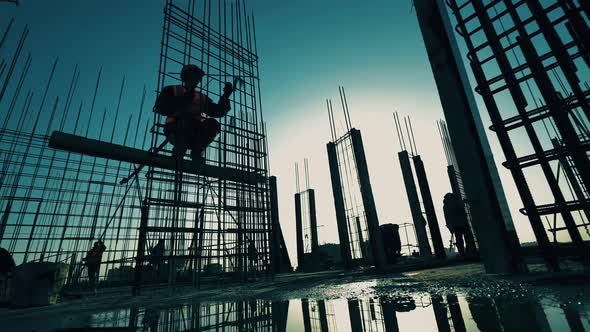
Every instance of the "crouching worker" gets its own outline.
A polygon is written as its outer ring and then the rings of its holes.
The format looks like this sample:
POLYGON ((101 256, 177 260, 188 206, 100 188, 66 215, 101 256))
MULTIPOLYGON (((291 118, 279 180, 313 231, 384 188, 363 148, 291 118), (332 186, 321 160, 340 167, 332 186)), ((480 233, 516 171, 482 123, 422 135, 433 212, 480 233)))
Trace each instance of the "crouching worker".
POLYGON ((208 96, 195 90, 206 73, 195 65, 190 64, 183 67, 181 73, 182 85, 167 86, 162 89, 156 101, 154 112, 166 117, 164 128, 164 133, 170 143, 174 146, 173 151, 175 156, 182 158, 189 148, 191 158, 195 163, 200 164, 204 162, 204 155, 205 149, 221 131, 221 124, 213 118, 219 118, 225 116, 230 110, 229 98, 234 88, 231 83, 225 83, 222 96, 216 104, 208 96))

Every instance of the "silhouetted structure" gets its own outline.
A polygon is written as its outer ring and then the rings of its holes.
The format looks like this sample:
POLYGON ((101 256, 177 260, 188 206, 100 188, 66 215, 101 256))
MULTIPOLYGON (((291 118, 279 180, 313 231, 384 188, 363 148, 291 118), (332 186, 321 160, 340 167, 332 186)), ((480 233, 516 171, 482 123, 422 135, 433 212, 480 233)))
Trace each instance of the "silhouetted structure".
MULTIPOLYGON (((452 192, 460 201, 466 217, 467 219, 468 227, 465 231, 466 237, 470 237, 475 242, 471 224, 471 213, 468 201, 467 200, 463 180, 457 166, 457 160, 454 152, 446 123, 442 120, 437 121, 437 125, 447 160, 447 173, 450 183, 452 192)), ((473 254, 477 255, 476 242, 473 250, 474 250, 473 254)))
POLYGON ((401 150, 398 154, 407 195, 421 256, 427 258, 432 256, 428 235, 426 231, 426 224, 428 227, 436 258, 445 258, 446 256, 438 222, 423 162, 417 150, 410 119, 404 118, 406 132, 405 135, 401 122, 397 113, 394 113, 394 122, 401 150), (410 153, 413 163, 416 176, 420 190, 422 204, 426 218, 424 218, 410 162, 410 153), (409 154, 406 147, 406 140, 411 148, 409 154))
MULTIPOLYGON (((3 78, 5 85, 13 78, 16 88, 6 95, 4 89, 0 91, 0 99, 10 96, 9 107, 4 114, 0 130, 0 155, 0 245, 12 252, 17 265, 26 262, 68 262, 67 288, 86 283, 88 270, 83 267, 82 259, 95 241, 102 240, 106 247, 97 275, 100 285, 112 282, 119 276, 129 283, 128 268, 135 268, 136 287, 151 282, 149 249, 161 238, 166 241, 166 254, 161 257, 162 269, 167 271, 170 284, 178 280, 198 282, 203 271, 220 270, 226 278, 244 279, 248 269, 246 236, 254 241, 261 258, 256 268, 263 273, 290 269, 272 254, 274 248, 287 252, 278 225, 278 210, 269 175, 265 128, 260 108, 258 77, 258 60, 252 18, 246 11, 245 5, 204 7, 200 1, 168 1, 164 5, 161 57, 157 89, 178 83, 178 74, 184 64, 194 63, 207 72, 208 84, 203 84, 199 92, 217 99, 227 80, 240 79, 243 85, 234 94, 230 114, 220 122, 222 133, 209 145, 206 165, 198 167, 187 160, 178 161, 172 157, 171 146, 164 143, 163 118, 157 115, 146 121, 150 110, 144 107, 147 89, 138 101, 138 111, 127 119, 120 119, 120 106, 126 102, 124 78, 112 110, 97 110, 105 79, 100 70, 93 91, 84 91, 92 100, 83 104, 77 92, 81 69, 74 67, 68 89, 60 97, 50 95, 59 76, 57 59, 48 70, 46 85, 37 98, 23 87, 31 65, 31 56, 22 56, 29 30, 25 28, 13 50, 13 63, 0 69, 11 74, 3 78), (216 12, 200 20, 204 12, 216 12)), ((2 37, 0 47, 4 47, 11 28, 12 22, 2 37)))
POLYGON ((448 2, 456 20, 456 30, 463 38, 468 54, 469 63, 477 85, 475 89, 482 97, 492 123, 491 129, 495 132, 507 160, 502 164, 510 170, 524 206, 521 212, 527 215, 542 253, 549 267, 558 271, 557 253, 546 232, 564 231, 561 242, 570 242, 576 253, 588 263, 590 250, 586 242, 590 239, 589 222, 584 211, 589 206, 590 160, 588 154, 590 147, 590 103, 588 96, 590 89, 584 75, 590 68, 590 27, 582 15, 588 15, 588 5, 579 6, 572 1, 531 1, 512 3, 501 8, 485 4, 482 0, 466 1, 453 0, 448 2), (529 176, 534 172, 544 175, 544 185, 535 185, 529 176), (544 225, 542 218, 553 214, 554 224, 547 229, 544 225), (524 138, 531 148, 523 149, 514 142, 524 138), (560 178, 559 172, 565 163, 570 174, 560 178), (542 203, 547 195, 551 197, 550 203, 542 203), (508 98, 513 102, 499 107, 508 98), (553 166, 556 162, 561 164, 557 171, 553 166), (479 36, 474 36, 474 30, 480 31, 479 36), (570 183, 575 183, 573 191, 570 183), (585 229, 585 234, 579 231, 585 229))
POLYGON ((298 269, 309 271, 319 269, 319 252, 318 227, 316 215, 315 195, 315 191, 309 187, 309 181, 308 162, 306 158, 304 161, 305 177, 305 189, 302 191, 299 184, 299 178, 298 163, 295 164, 296 182, 295 206, 297 251, 298 269))
POLYGON ((414 5, 441 102, 465 190, 473 218, 472 224, 486 271, 495 273, 511 272, 523 270, 519 256, 519 245, 499 177, 462 61, 443 0, 414 0, 414 5))
POLYGON ((395 263, 397 259, 401 254, 401 241, 399 231, 399 225, 395 224, 384 224, 380 225, 380 229, 382 237, 383 244, 386 257, 387 263, 391 264, 395 263))
POLYGON ((327 105, 330 123, 332 142, 327 143, 327 149, 339 237, 343 260, 346 267, 350 268, 354 264, 373 264, 378 268, 382 268, 386 262, 379 228, 379 224, 369 176, 367 163, 360 131, 352 127, 346 97, 342 88, 339 88, 340 95, 345 118, 347 132, 341 137, 336 136, 336 129, 331 101, 327 100, 327 105))

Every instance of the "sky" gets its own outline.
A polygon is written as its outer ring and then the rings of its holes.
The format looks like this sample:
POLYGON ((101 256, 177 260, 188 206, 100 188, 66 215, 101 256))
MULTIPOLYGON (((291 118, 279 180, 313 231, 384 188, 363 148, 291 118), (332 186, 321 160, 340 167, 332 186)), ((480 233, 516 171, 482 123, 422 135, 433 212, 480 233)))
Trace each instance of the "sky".
MULTIPOLYGON (((294 197, 295 189, 294 163, 309 159, 310 187, 315 189, 320 243, 334 243, 338 240, 326 150, 330 135, 325 99, 332 98, 339 134, 344 133, 342 112, 339 101, 338 86, 345 87, 353 126, 362 133, 380 224, 412 222, 397 156, 400 149, 394 130, 392 112, 411 117, 418 150, 425 164, 444 242, 448 246, 450 235, 443 222, 442 197, 450 190, 444 153, 435 122, 443 117, 441 107, 417 21, 409 1, 374 0, 367 2, 348 0, 311 0, 289 1, 251 0, 246 3, 247 10, 255 15, 263 114, 267 123, 271 173, 278 177, 280 220, 292 261, 296 261, 294 197)), ((13 54, 17 36, 28 23, 30 32, 25 49, 33 56, 32 77, 28 84, 34 90, 42 90, 49 75, 52 63, 59 57, 55 89, 64 92, 76 64, 81 68, 81 91, 92 92, 98 71, 102 67, 103 85, 96 109, 114 110, 122 79, 125 78, 125 92, 120 111, 122 120, 137 111, 144 84, 151 93, 156 88, 161 33, 163 0, 124 1, 22 0, 20 6, 0 3, 0 32, 14 16, 15 24, 9 45, 0 51, 0 56, 8 60, 13 54)), ((517 211, 522 205, 510 175, 500 164, 504 159, 494 134, 487 131, 518 234, 522 242, 534 241, 528 220, 517 211)), ((490 124, 485 110, 482 114, 485 128, 490 124)), ((153 103, 153 93, 148 95, 147 104, 153 103)))

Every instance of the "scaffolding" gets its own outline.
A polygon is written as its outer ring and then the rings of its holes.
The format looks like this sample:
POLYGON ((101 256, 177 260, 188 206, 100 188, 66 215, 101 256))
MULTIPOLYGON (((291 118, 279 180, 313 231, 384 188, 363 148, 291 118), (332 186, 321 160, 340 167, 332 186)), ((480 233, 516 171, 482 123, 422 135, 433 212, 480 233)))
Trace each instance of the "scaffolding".
MULTIPOLYGON (((178 168, 171 170, 157 168, 150 164, 147 171, 146 195, 142 205, 143 214, 138 241, 137 267, 148 265, 148 251, 156 239, 164 239, 167 245, 163 263, 167 263, 168 283, 174 283, 177 278, 187 278, 198 284, 202 273, 214 274, 228 272, 244 281, 248 272, 271 272, 270 242, 272 235, 269 186, 268 181, 244 181, 215 178, 190 173, 178 168)), ((180 84, 179 74, 183 66, 190 63, 195 64, 204 70, 206 75, 198 91, 214 99, 220 97, 224 82, 239 83, 231 99, 231 112, 220 121, 222 130, 220 135, 206 150, 206 163, 227 170, 238 170, 252 177, 268 177, 268 155, 260 102, 259 69, 253 16, 247 15, 244 2, 231 3, 229 7, 219 1, 215 7, 210 1, 204 1, 200 14, 195 0, 181 6, 170 0, 165 5, 158 87, 159 92, 166 86, 180 84)), ((163 118, 156 114, 151 129, 151 151, 157 151, 165 139, 163 131, 163 118)), ((164 147, 157 154, 173 157, 171 148, 164 147)), ((143 273, 136 271, 137 285, 143 273)))
MULTIPOLYGON (((261 110, 258 59, 253 15, 246 14, 244 1, 214 4, 210 1, 170 1, 165 2, 161 53, 157 91, 168 85, 179 84, 179 71, 184 64, 194 63, 207 73, 199 91, 213 99, 219 96, 225 82, 239 83, 231 99, 231 111, 221 122, 222 132, 206 150, 206 166, 196 167, 189 161, 174 158, 163 134, 163 119, 155 114, 147 120, 150 108, 145 105, 150 98, 145 87, 137 111, 125 118, 120 118, 120 109, 126 93, 125 78, 121 83, 117 103, 112 110, 99 110, 97 106, 106 79, 99 70, 91 102, 77 101, 80 68, 75 67, 65 96, 52 97, 54 82, 62 77, 56 60, 48 74, 46 86, 41 97, 25 88, 32 59, 23 55, 29 30, 24 28, 10 64, 1 60, 0 78, 5 77, 0 96, 8 106, 0 131, 0 245, 12 253, 17 264, 32 262, 62 262, 69 265, 67 287, 82 286, 88 282, 87 272, 82 261, 95 241, 102 240, 106 247, 98 274, 100 286, 135 283, 137 287, 149 283, 186 281, 200 284, 202 276, 245 280, 249 275, 271 274, 275 258, 271 257, 271 238, 282 246, 281 255, 286 254, 278 223, 278 214, 271 215, 271 193, 266 136, 261 110), (165 243, 164 257, 156 259, 150 252, 161 238, 165 243), (9 94, 3 94, 11 86, 9 94)), ((1 49, 13 25, 11 21, 0 44, 1 49)))
POLYGON ((448 0, 448 4, 456 19, 456 30, 465 42, 469 62, 477 84, 476 90, 482 97, 492 121, 491 129, 496 133, 506 158, 503 164, 512 174, 524 206, 520 211, 528 217, 537 241, 550 268, 559 269, 555 244, 549 241, 549 234, 553 235, 553 242, 568 243, 576 255, 588 258, 587 242, 590 238, 589 221, 590 197, 588 193, 590 186, 590 162, 587 154, 590 149, 589 121, 590 117, 590 87, 586 81, 589 69, 590 31, 587 21, 590 10, 586 1, 581 1, 577 4, 570 0, 538 1, 484 1, 480 0, 466 1, 448 0), (542 218, 553 218, 546 227, 542 218))

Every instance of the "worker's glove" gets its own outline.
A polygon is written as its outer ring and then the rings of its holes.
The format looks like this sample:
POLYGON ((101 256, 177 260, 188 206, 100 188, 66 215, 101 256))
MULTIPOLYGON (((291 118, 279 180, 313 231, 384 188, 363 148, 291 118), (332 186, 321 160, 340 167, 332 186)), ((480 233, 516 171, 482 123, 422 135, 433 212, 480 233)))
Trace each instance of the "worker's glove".
POLYGON ((229 98, 229 97, 234 90, 232 83, 228 82, 226 82, 223 89, 223 96, 227 98, 229 98))

